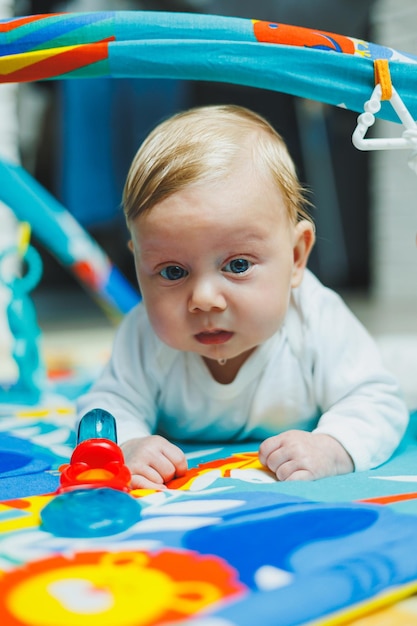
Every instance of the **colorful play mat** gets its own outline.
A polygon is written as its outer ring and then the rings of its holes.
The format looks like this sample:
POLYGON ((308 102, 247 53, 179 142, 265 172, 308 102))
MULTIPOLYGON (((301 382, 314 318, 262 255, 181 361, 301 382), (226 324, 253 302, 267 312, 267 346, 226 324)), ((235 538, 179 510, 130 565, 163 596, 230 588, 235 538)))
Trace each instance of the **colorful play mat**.
POLYGON ((35 408, 3 408, 0 424, 0 623, 5 626, 130 626, 186 623, 201 626, 234 626, 356 623, 366 625, 389 623, 399 626, 417 622, 417 607, 412 595, 417 589, 417 415, 413 416, 407 435, 393 459, 376 470, 310 482, 280 483, 258 463, 256 443, 185 447, 190 469, 184 478, 173 480, 165 491, 127 490, 99 486, 61 491, 62 474, 75 447, 72 404, 56 397, 35 408))
MULTIPOLYGON (((300 624, 407 625, 417 623, 417 473, 417 415, 413 415, 405 439, 391 460, 375 470, 315 481, 280 483, 258 463, 256 442, 202 446, 184 445, 190 468, 186 477, 172 481, 164 491, 129 490, 117 443, 104 451, 107 460, 96 467, 94 455, 79 458, 74 425, 74 396, 90 382, 82 379, 82 364, 58 384, 56 379, 43 388, 37 355, 36 324, 29 329, 19 317, 19 328, 28 358, 21 358, 18 393, 28 392, 26 403, 0 389, 0 626, 141 626, 187 624, 198 626, 294 626, 300 624)), ((114 11, 30 16, 0 21, 0 83, 79 78, 120 77, 222 81, 280 91, 362 112, 362 139, 374 116, 400 121, 407 129, 399 141, 413 148, 414 118, 417 114, 417 58, 403 52, 340 35, 255 20, 175 13, 114 11), (398 119, 396 93, 408 112, 398 119)), ((124 314, 139 298, 74 218, 19 166, 0 160, 0 199, 10 206, 20 220, 29 223, 36 236, 87 286, 111 313, 124 314)), ((33 315, 26 291, 16 292, 29 315, 33 315)))

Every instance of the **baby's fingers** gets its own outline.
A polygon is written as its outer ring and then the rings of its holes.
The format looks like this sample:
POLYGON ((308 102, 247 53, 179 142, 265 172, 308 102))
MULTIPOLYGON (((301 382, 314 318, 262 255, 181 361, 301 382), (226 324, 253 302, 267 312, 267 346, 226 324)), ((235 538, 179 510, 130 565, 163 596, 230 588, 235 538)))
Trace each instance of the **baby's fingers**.
POLYGON ((297 461, 287 455, 285 449, 279 449, 270 453, 267 459, 266 465, 276 476, 279 481, 287 481, 293 474, 301 469, 297 461))
POLYGON ((272 453, 274 453, 280 448, 282 444, 280 435, 275 435, 264 440, 261 444, 259 448, 258 454, 260 462, 274 471, 270 466, 268 461, 272 453))
POLYGON ((164 477, 166 481, 176 477, 184 476, 187 471, 188 467, 186 458, 182 450, 177 446, 168 442, 167 447, 162 450, 164 457, 166 458, 167 464, 165 464, 166 471, 168 472, 164 477), (169 470, 168 467, 168 462, 169 464, 169 470))
POLYGON ((299 469, 289 474, 289 476, 284 480, 291 481, 309 481, 314 480, 314 475, 309 470, 303 469, 299 469))
POLYGON ((161 490, 165 490, 166 488, 165 484, 158 482, 154 482, 143 476, 139 474, 133 474, 131 481, 131 489, 142 489, 161 490))

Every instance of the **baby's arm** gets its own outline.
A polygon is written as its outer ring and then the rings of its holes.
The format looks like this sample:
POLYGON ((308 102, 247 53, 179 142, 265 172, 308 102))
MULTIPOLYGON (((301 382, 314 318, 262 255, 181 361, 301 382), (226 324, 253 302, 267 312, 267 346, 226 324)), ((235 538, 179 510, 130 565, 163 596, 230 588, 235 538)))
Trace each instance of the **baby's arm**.
MULTIPOLYGON (((354 471, 365 471, 378 466, 389 458, 398 445, 406 429, 409 417, 396 380, 384 366, 375 341, 364 327, 350 311, 337 294, 313 282, 306 284, 306 293, 294 293, 295 304, 286 321, 286 329, 293 354, 297 357, 310 401, 316 404, 315 411, 320 416, 313 433, 289 431, 266 440, 261 446, 260 459, 281 479, 311 479, 354 471)), ((277 423, 277 430, 284 426, 281 416, 277 423)), ((299 415, 300 420, 306 416, 299 415)))
POLYGON ((132 474, 131 488, 136 489, 165 489, 165 483, 174 478, 182 476, 187 472, 187 462, 183 451, 163 437, 158 435, 151 435, 146 437, 131 439, 121 445, 126 463, 132 474))
POLYGON ((117 440, 123 451, 126 463, 132 474, 132 488, 160 489, 164 487, 164 483, 175 477, 183 476, 187 469, 186 457, 179 448, 162 437, 152 434, 157 431, 157 398, 164 380, 165 370, 161 369, 160 362, 169 362, 152 332, 141 304, 130 312, 122 321, 116 334, 111 357, 100 376, 87 393, 79 398, 77 404, 77 411, 80 418, 93 408, 102 408, 108 411, 115 417, 117 425, 117 440))
POLYGON ((329 435, 296 430, 290 430, 264 440, 259 449, 259 460, 275 474, 280 481, 293 480, 313 480, 329 476, 348 473, 353 471, 354 467, 351 457, 337 440, 329 435))

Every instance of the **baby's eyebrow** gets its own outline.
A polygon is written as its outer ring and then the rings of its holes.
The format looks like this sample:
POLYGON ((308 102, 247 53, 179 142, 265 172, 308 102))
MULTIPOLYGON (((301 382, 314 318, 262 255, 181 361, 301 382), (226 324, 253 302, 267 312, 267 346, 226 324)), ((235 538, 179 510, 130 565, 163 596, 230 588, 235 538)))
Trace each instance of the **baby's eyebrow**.
POLYGON ((137 245, 136 250, 141 258, 148 258, 157 257, 159 258, 162 254, 166 253, 166 247, 157 246, 155 243, 151 244, 150 245, 146 243, 147 244, 137 245))
POLYGON ((229 241, 233 242, 234 240, 238 241, 245 243, 253 241, 255 243, 262 241, 269 235, 270 231, 262 227, 260 227, 255 230, 254 231, 252 227, 250 231, 243 229, 235 231, 231 233, 229 241))

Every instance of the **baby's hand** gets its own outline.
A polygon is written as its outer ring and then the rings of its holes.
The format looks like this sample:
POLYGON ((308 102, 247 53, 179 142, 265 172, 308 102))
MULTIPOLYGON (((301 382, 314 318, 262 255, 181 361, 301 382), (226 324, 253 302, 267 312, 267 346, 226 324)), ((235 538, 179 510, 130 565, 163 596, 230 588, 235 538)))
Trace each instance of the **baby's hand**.
POLYGON ((324 477, 352 472, 354 468, 352 460, 350 456, 339 442, 329 435, 296 430, 290 430, 264 440, 259 449, 259 458, 262 463, 275 473, 279 481, 294 480, 313 480, 324 477))
POLYGON ((159 435, 152 435, 142 438, 136 438, 125 442, 121 446, 125 459, 126 464, 130 470, 132 475, 131 485, 133 489, 165 489, 165 483, 176 477, 183 476, 187 470, 187 462, 183 451, 178 447, 159 435))

